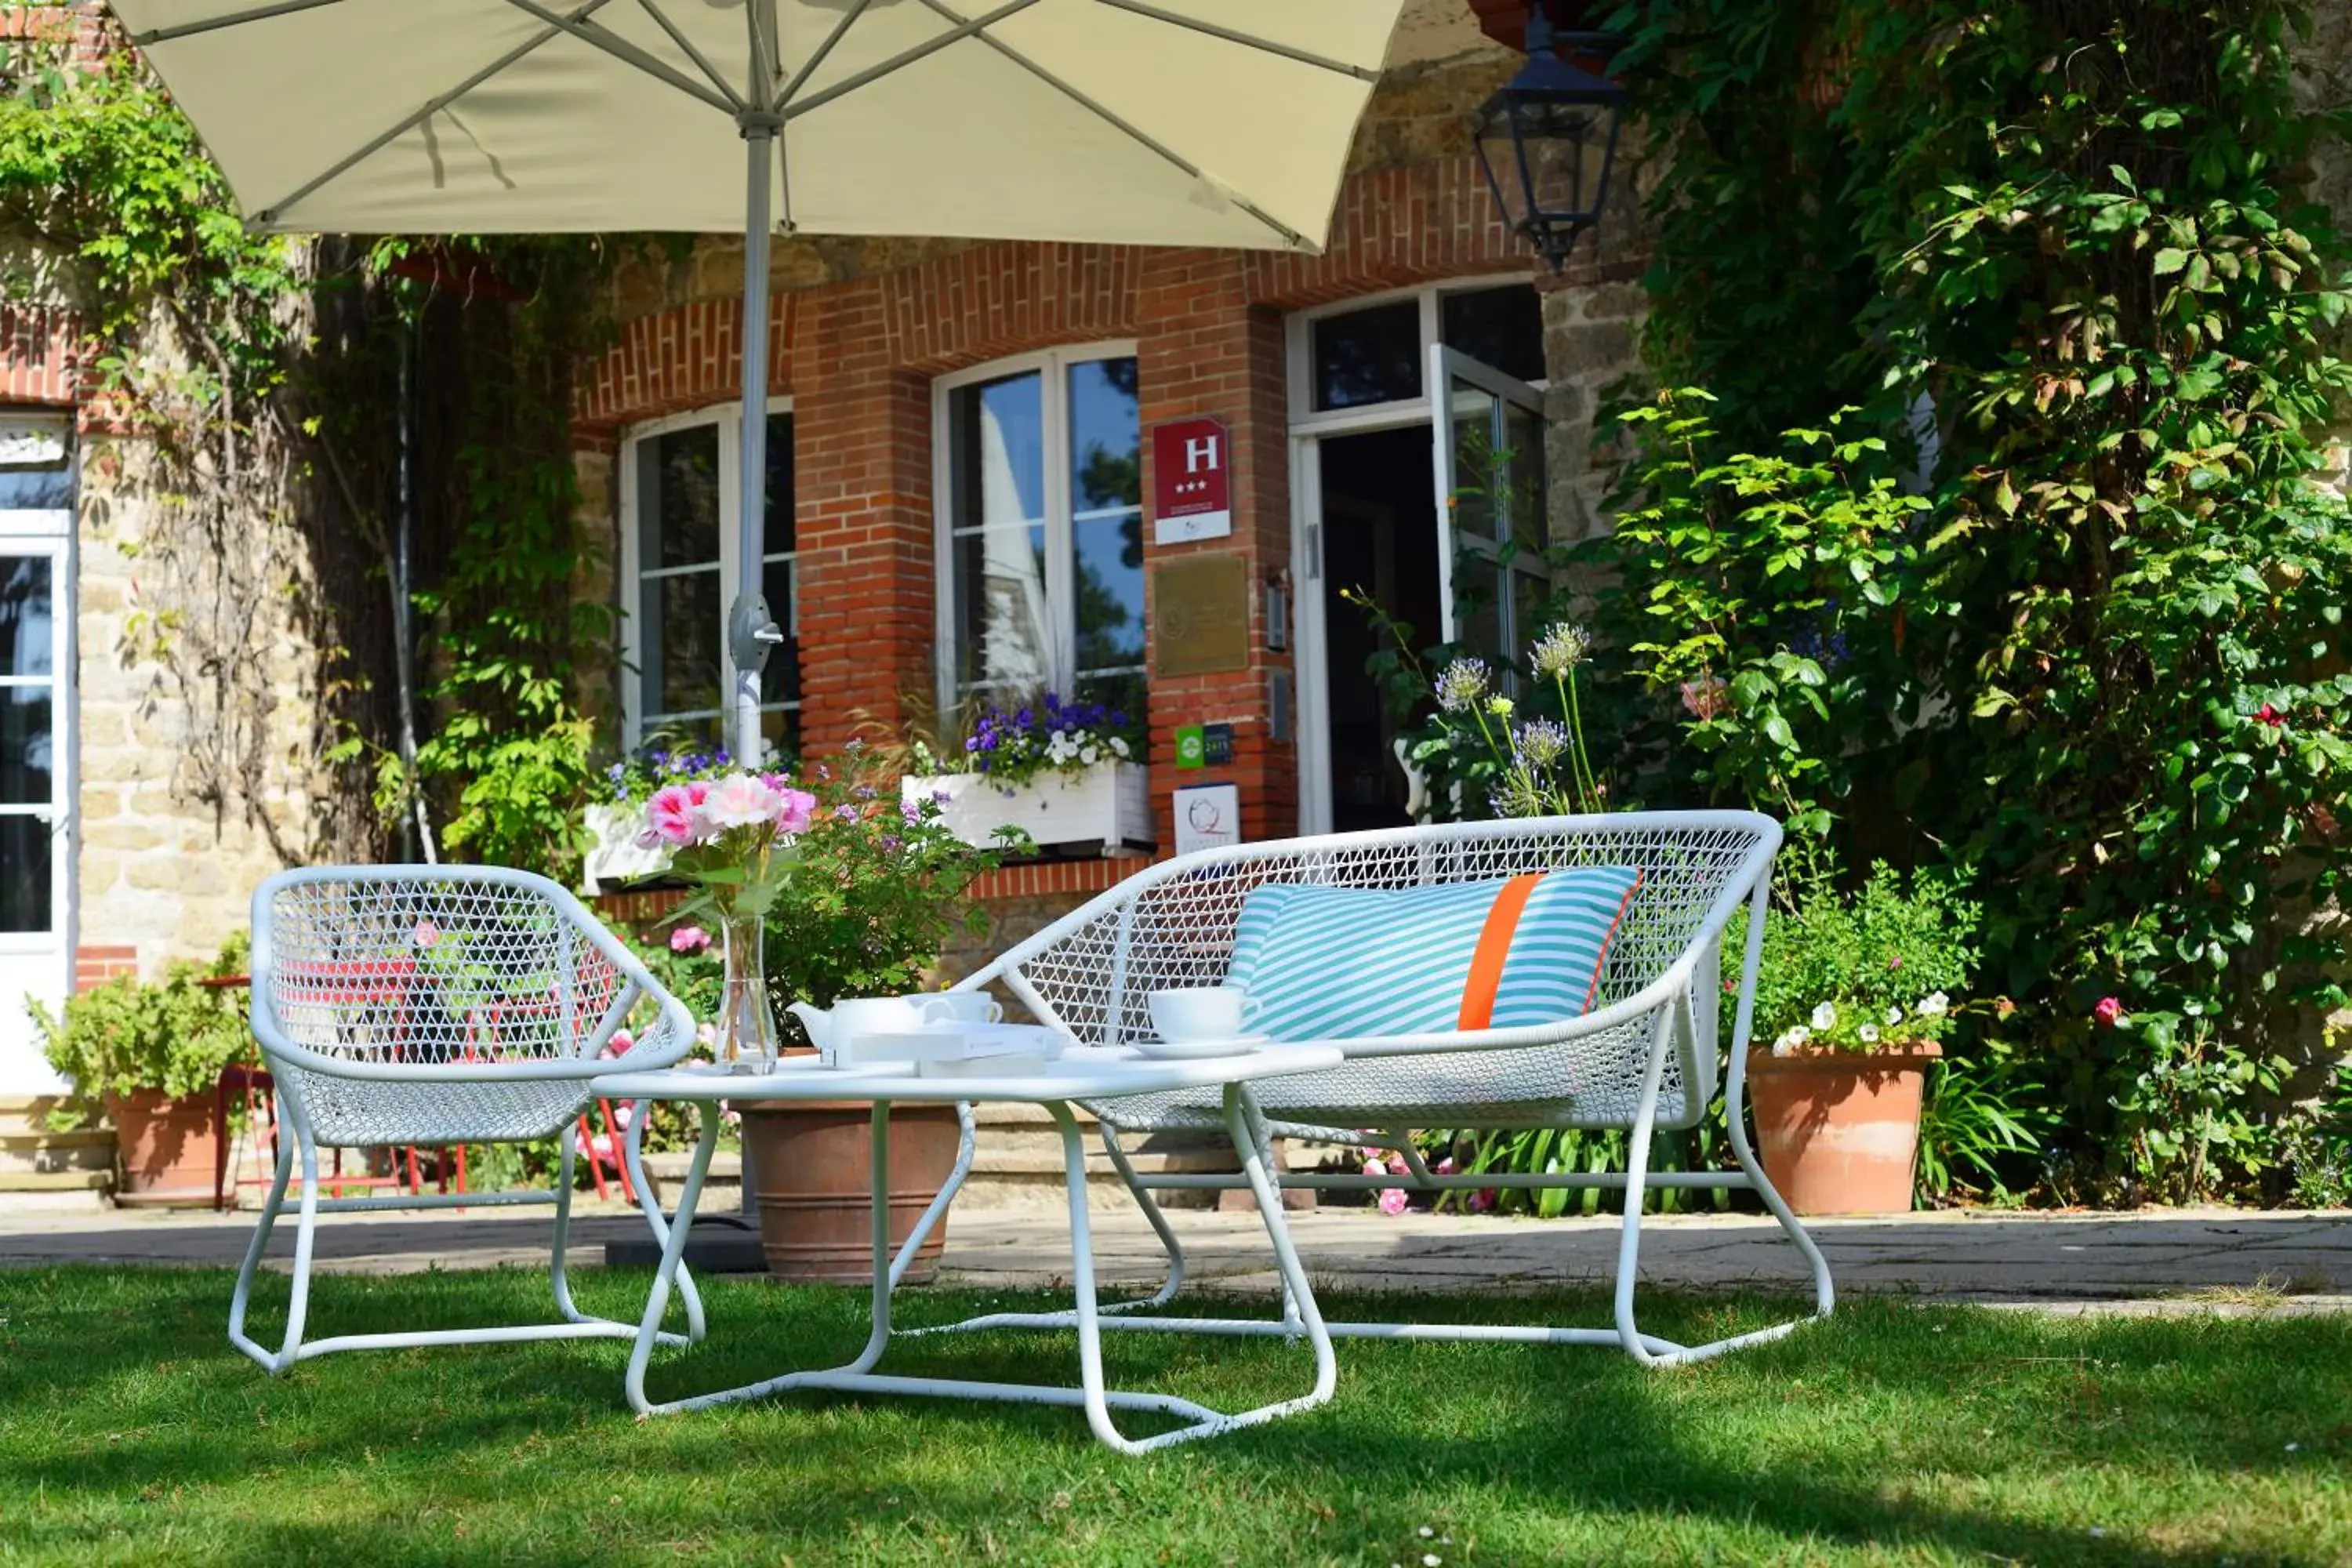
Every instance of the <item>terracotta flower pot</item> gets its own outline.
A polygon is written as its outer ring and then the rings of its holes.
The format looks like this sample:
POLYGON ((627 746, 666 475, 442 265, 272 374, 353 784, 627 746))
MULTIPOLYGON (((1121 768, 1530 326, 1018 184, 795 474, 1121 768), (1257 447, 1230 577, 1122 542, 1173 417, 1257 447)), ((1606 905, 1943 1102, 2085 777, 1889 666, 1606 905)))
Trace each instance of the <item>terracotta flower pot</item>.
MULTIPOLYGON (((750 1156, 763 1248, 771 1276, 793 1281, 871 1284, 871 1105, 861 1100, 742 1107, 742 1136, 750 1156)), ((944 1184, 954 1164, 961 1130, 953 1105, 894 1105, 890 1115, 888 1204, 890 1237, 895 1250, 944 1184)), ((947 1218, 942 1215, 904 1278, 905 1283, 926 1284, 934 1275, 944 1243, 947 1218)))
POLYGON ((1758 1151, 1768 1177, 1797 1213, 1808 1215, 1891 1214, 1910 1212, 1925 1077, 1941 1047, 1932 1041, 1914 1041, 1867 1053, 1801 1047, 1784 1055, 1759 1052, 1748 1058, 1748 1087, 1758 1134, 1758 1151))
POLYGON ((127 1097, 107 1094, 102 1099, 116 1131, 121 1195, 154 1203, 213 1203, 217 1150, 214 1129, 214 1102, 210 1095, 169 1099, 159 1090, 141 1089, 127 1097))

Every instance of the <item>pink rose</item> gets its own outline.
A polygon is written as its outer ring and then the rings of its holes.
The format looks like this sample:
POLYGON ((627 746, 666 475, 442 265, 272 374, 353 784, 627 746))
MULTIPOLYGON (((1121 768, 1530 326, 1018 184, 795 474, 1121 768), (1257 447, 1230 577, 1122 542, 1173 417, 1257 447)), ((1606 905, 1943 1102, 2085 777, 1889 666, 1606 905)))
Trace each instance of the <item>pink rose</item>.
POLYGON ((2254 716, 2257 721, 2265 726, 2275 727, 2284 726, 2285 717, 2273 704, 2265 701, 2258 710, 2254 716))
POLYGON ((1384 1176, 1390 1173, 1382 1160, 1375 1158, 1366 1160, 1361 1173, 1368 1176, 1384 1176))
POLYGON ((773 815, 776 828, 780 833, 795 834, 805 831, 813 819, 818 804, 815 796, 806 792, 787 788, 778 793, 779 803, 773 815))
POLYGON ((1439 1175, 1449 1175, 1455 1173, 1456 1167, 1454 1160, 1449 1156, 1439 1161, 1433 1168, 1433 1173, 1439 1175))
POLYGON ((439 941, 442 933, 437 926, 428 917, 418 921, 414 930, 414 942, 418 948, 431 948, 439 941))
POLYGON ((707 931, 698 925, 689 924, 681 926, 673 931, 669 939, 669 945, 673 952, 683 954, 700 952, 709 948, 711 939, 707 931))
POLYGON ((1377 1205, 1382 1214, 1392 1216, 1402 1214, 1408 1205, 1408 1195, 1403 1189, 1391 1188, 1381 1190, 1377 1205))
POLYGON ((625 1101, 614 1109, 614 1123, 618 1130, 625 1131, 631 1124, 633 1114, 633 1107, 625 1101))
POLYGON ((1497 1189, 1480 1189, 1472 1194, 1467 1204, 1469 1211, 1475 1213, 1488 1212, 1495 1208, 1497 1201, 1497 1189))
POLYGON ((695 811, 697 802, 688 786, 668 785, 656 792, 646 807, 647 828, 660 842, 673 846, 683 846, 692 843, 696 836, 695 811))
POLYGON ((2101 1026, 2114 1027, 2123 1021, 2125 1016, 2119 999, 2111 995, 2100 999, 2093 1007, 2093 1016, 2101 1026))

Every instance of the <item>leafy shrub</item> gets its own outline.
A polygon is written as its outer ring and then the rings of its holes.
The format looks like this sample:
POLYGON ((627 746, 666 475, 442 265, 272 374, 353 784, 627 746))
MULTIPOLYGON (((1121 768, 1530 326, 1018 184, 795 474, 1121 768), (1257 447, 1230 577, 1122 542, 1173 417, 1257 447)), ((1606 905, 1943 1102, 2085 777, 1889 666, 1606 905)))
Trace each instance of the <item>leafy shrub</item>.
MULTIPOLYGON (((1974 978, 1978 957, 1974 939, 1982 912, 1946 878, 1925 872, 1906 879, 1881 861, 1853 896, 1826 886, 1806 894, 1792 910, 1768 912, 1755 1007, 1753 1037, 1782 1049, 1803 1044, 1865 1050, 1945 1037, 1974 978)), ((1745 914, 1726 936, 1726 954, 1741 952, 1745 939, 1745 914)))
POLYGON ((51 1119, 61 1130, 79 1126, 97 1111, 100 1097, 123 1097, 149 1089, 174 1098, 212 1093, 225 1067, 252 1052, 243 988, 203 983, 243 975, 247 967, 248 938, 239 931, 210 963, 173 962, 159 984, 123 975, 71 997, 55 1016, 36 998, 28 1003, 51 1067, 74 1082, 74 1095, 51 1119))

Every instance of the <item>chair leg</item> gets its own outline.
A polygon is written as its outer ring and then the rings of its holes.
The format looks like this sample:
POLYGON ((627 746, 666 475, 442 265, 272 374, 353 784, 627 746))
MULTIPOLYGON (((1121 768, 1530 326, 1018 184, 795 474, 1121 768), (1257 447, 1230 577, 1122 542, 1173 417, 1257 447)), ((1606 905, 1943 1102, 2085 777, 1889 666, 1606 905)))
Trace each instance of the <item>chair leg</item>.
MULTIPOLYGON (((251 1288, 282 1207, 295 1157, 295 1141, 280 1136, 275 1175, 238 1273, 232 1297, 228 1328, 229 1342, 273 1374, 280 1373, 290 1363, 299 1346, 301 1297, 298 1273, 296 1307, 283 1348, 276 1352, 265 1349, 247 1334, 245 1327, 249 1308, 251 1288)), ((306 1178, 305 1197, 307 1202, 315 1184, 306 1178)), ((306 1148, 306 1169, 314 1165, 306 1148)))
POLYGON ((583 1323, 597 1321, 582 1312, 574 1303, 569 1285, 567 1261, 569 1220, 571 1214, 575 1158, 582 1142, 577 1127, 566 1127, 560 1140, 560 1171, 555 1191, 554 1232, 551 1251, 551 1280, 556 1307, 568 1322, 583 1323))

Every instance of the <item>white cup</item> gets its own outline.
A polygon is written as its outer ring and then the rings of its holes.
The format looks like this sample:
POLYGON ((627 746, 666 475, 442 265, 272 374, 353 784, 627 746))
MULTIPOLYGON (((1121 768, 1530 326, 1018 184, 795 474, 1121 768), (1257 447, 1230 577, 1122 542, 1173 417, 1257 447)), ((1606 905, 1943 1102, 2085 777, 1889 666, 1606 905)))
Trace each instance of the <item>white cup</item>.
POLYGON ((915 999, 921 1004, 927 1021, 950 1021, 972 1024, 996 1024, 1003 1019, 1003 1007, 997 999, 983 991, 931 993, 915 999))
POLYGON ((1149 1014, 1160 1037, 1171 1042, 1236 1038, 1242 1034, 1244 1013, 1247 997, 1244 990, 1237 986, 1222 985, 1170 989, 1152 993, 1148 999, 1149 1014))

